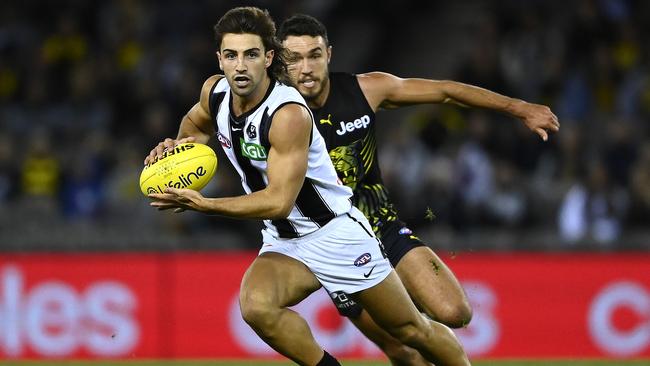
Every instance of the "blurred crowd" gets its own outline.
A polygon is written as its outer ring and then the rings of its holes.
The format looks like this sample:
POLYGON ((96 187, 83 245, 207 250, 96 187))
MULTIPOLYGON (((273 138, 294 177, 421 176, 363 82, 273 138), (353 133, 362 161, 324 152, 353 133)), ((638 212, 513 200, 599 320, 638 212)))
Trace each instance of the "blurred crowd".
MULTIPOLYGON (((277 23, 295 12, 308 12, 328 25, 334 52, 331 70, 355 72, 382 70, 403 76, 458 80, 533 102, 549 105, 560 119, 562 130, 544 143, 517 120, 499 113, 451 106, 423 106, 379 114, 379 152, 384 178, 402 218, 430 244, 452 250, 495 249, 650 249, 650 44, 650 2, 629 0, 398 2, 293 1, 252 1, 245 3, 269 9, 277 23)), ((259 223, 228 220, 189 213, 178 215, 153 211, 137 186, 144 156, 163 138, 175 136, 180 119, 195 102, 204 79, 219 72, 211 27, 226 10, 243 3, 232 1, 8 1, 0 2, 0 250, 62 250, 254 248, 260 245, 259 223)), ((243 194, 237 176, 221 156, 220 172, 203 193, 214 196, 243 194)))

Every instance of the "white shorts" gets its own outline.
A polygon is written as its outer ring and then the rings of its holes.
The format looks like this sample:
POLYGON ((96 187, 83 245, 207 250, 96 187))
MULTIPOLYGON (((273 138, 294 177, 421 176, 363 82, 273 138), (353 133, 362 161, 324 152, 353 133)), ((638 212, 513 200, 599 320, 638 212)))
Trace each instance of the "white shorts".
POLYGON ((339 216, 333 219, 327 224, 314 232, 300 238, 288 239, 275 238, 263 229, 262 234, 264 243, 259 253, 273 252, 282 254, 295 259, 306 265, 315 275, 326 290, 330 293, 340 291, 351 294, 373 287, 386 278, 392 270, 390 263, 385 257, 379 239, 375 237, 368 221, 358 209, 353 206, 351 212, 339 216))

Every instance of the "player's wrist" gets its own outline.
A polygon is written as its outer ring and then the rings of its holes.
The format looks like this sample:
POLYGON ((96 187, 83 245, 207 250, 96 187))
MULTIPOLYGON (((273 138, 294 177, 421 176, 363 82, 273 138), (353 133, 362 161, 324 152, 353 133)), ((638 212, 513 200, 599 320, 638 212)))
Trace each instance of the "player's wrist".
POLYGON ((506 107, 506 112, 513 116, 518 118, 523 119, 527 116, 527 105, 528 103, 522 100, 518 99, 510 98, 510 100, 506 107))
POLYGON ((217 209, 215 205, 214 199, 208 198, 201 196, 195 202, 196 207, 197 211, 198 211, 205 214, 215 214, 217 209))

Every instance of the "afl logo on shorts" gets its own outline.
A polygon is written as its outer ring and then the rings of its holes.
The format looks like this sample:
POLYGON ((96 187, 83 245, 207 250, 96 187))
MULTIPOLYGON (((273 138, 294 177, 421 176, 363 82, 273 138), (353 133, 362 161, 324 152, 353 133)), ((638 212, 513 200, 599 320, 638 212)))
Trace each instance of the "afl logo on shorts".
POLYGON ((370 253, 365 253, 360 256, 354 261, 354 265, 358 267, 362 266, 370 262, 372 257, 370 253))
POLYGON ((217 138, 221 145, 225 148, 231 148, 232 146, 232 145, 229 139, 219 132, 217 135, 217 138))

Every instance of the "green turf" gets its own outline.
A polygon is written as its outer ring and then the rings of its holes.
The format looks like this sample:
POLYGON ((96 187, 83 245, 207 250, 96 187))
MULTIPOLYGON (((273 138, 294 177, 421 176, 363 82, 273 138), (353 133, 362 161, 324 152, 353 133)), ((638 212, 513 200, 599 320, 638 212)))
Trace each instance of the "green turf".
MULTIPOLYGON (((2 362, 2 365, 11 366, 160 366, 255 366, 272 365, 274 366, 295 365, 291 363, 282 361, 261 360, 213 361, 162 361, 153 360, 149 361, 63 361, 55 362, 33 361, 8 361, 2 362)), ((542 360, 483 360, 471 362, 475 366, 588 366, 643 366, 650 365, 650 359, 643 360, 542 360)), ((343 366, 387 366, 390 364, 380 361, 342 361, 343 366)))

